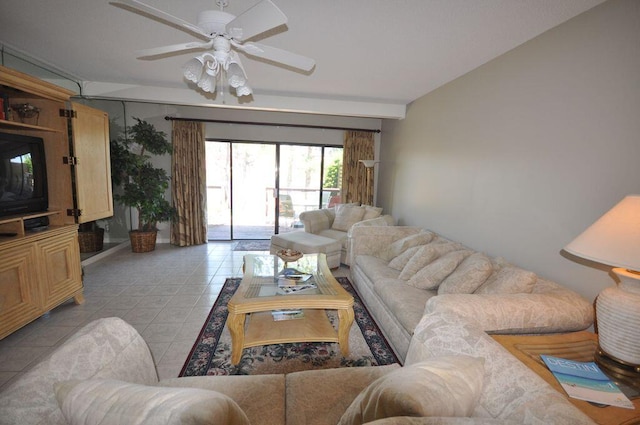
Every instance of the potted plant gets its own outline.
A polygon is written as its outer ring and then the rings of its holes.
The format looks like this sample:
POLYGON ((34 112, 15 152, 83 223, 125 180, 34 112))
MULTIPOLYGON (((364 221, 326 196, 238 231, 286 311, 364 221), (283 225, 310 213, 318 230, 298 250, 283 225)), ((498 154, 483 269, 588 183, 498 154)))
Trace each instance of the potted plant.
POLYGON ((126 136, 121 136, 110 142, 112 178, 114 187, 121 187, 121 192, 114 195, 114 199, 124 205, 136 209, 138 213, 138 228, 129 232, 133 252, 146 252, 154 250, 157 234, 157 223, 171 220, 175 214, 175 210, 165 198, 165 193, 169 185, 170 178, 164 169, 154 167, 149 154, 159 155, 170 154, 173 149, 164 132, 156 130, 153 125, 145 121, 134 117, 136 124, 129 129, 126 136))

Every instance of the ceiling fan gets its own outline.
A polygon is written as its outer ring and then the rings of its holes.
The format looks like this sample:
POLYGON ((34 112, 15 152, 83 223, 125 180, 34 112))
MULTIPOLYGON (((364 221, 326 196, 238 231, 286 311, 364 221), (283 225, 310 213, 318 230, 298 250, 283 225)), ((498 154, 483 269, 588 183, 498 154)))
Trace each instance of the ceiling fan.
POLYGON ((252 90, 247 83, 247 77, 236 50, 246 54, 305 71, 310 71, 315 65, 315 60, 291 52, 257 43, 245 41, 274 28, 286 24, 287 18, 281 10, 270 0, 262 0, 238 16, 223 11, 228 4, 228 0, 215 0, 221 10, 206 10, 199 13, 196 25, 136 0, 112 0, 112 5, 150 16, 163 23, 172 26, 204 40, 171 45, 148 49, 137 52, 138 58, 154 59, 191 50, 207 50, 188 61, 183 67, 184 78, 194 83, 205 92, 214 93, 218 84, 222 89, 224 81, 222 75, 226 73, 228 85, 234 88, 238 97, 252 95, 252 90))

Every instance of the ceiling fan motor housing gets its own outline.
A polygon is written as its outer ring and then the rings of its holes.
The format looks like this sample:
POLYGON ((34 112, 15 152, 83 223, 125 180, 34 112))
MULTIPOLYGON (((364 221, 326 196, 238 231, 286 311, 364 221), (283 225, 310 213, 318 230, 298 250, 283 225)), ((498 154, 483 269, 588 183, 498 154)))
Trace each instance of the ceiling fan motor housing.
POLYGON ((235 15, 221 11, 215 10, 201 11, 198 15, 197 25, 204 31, 209 34, 222 34, 226 33, 226 25, 234 19, 235 19, 235 15))

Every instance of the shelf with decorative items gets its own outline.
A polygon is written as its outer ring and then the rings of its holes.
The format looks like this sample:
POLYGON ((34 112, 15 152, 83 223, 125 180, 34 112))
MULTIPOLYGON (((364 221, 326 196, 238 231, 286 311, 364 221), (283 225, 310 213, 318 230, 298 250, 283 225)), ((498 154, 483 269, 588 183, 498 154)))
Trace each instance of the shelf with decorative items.
POLYGON ((19 122, 7 120, 0 120, 0 128, 20 130, 45 131, 43 132, 55 132, 60 133, 63 132, 59 129, 52 128, 35 125, 27 124, 19 122))

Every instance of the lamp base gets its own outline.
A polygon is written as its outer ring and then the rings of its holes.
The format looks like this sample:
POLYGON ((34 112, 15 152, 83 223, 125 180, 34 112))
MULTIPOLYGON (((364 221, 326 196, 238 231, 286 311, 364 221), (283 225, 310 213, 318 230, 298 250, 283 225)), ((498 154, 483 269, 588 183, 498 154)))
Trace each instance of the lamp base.
POLYGON ((599 344, 603 351, 609 356, 631 365, 640 365, 640 274, 630 272, 620 268, 613 269, 620 282, 615 286, 606 288, 599 294, 596 300, 596 320, 599 337, 599 344))
POLYGON ((594 355, 594 359, 604 374, 610 378, 626 396, 633 400, 640 397, 640 365, 631 365, 612 357, 603 351, 599 344, 594 355))
POLYGON ((608 354, 598 345, 594 357, 595 361, 604 373, 612 379, 634 389, 636 392, 640 391, 640 365, 633 365, 622 361, 608 354))

